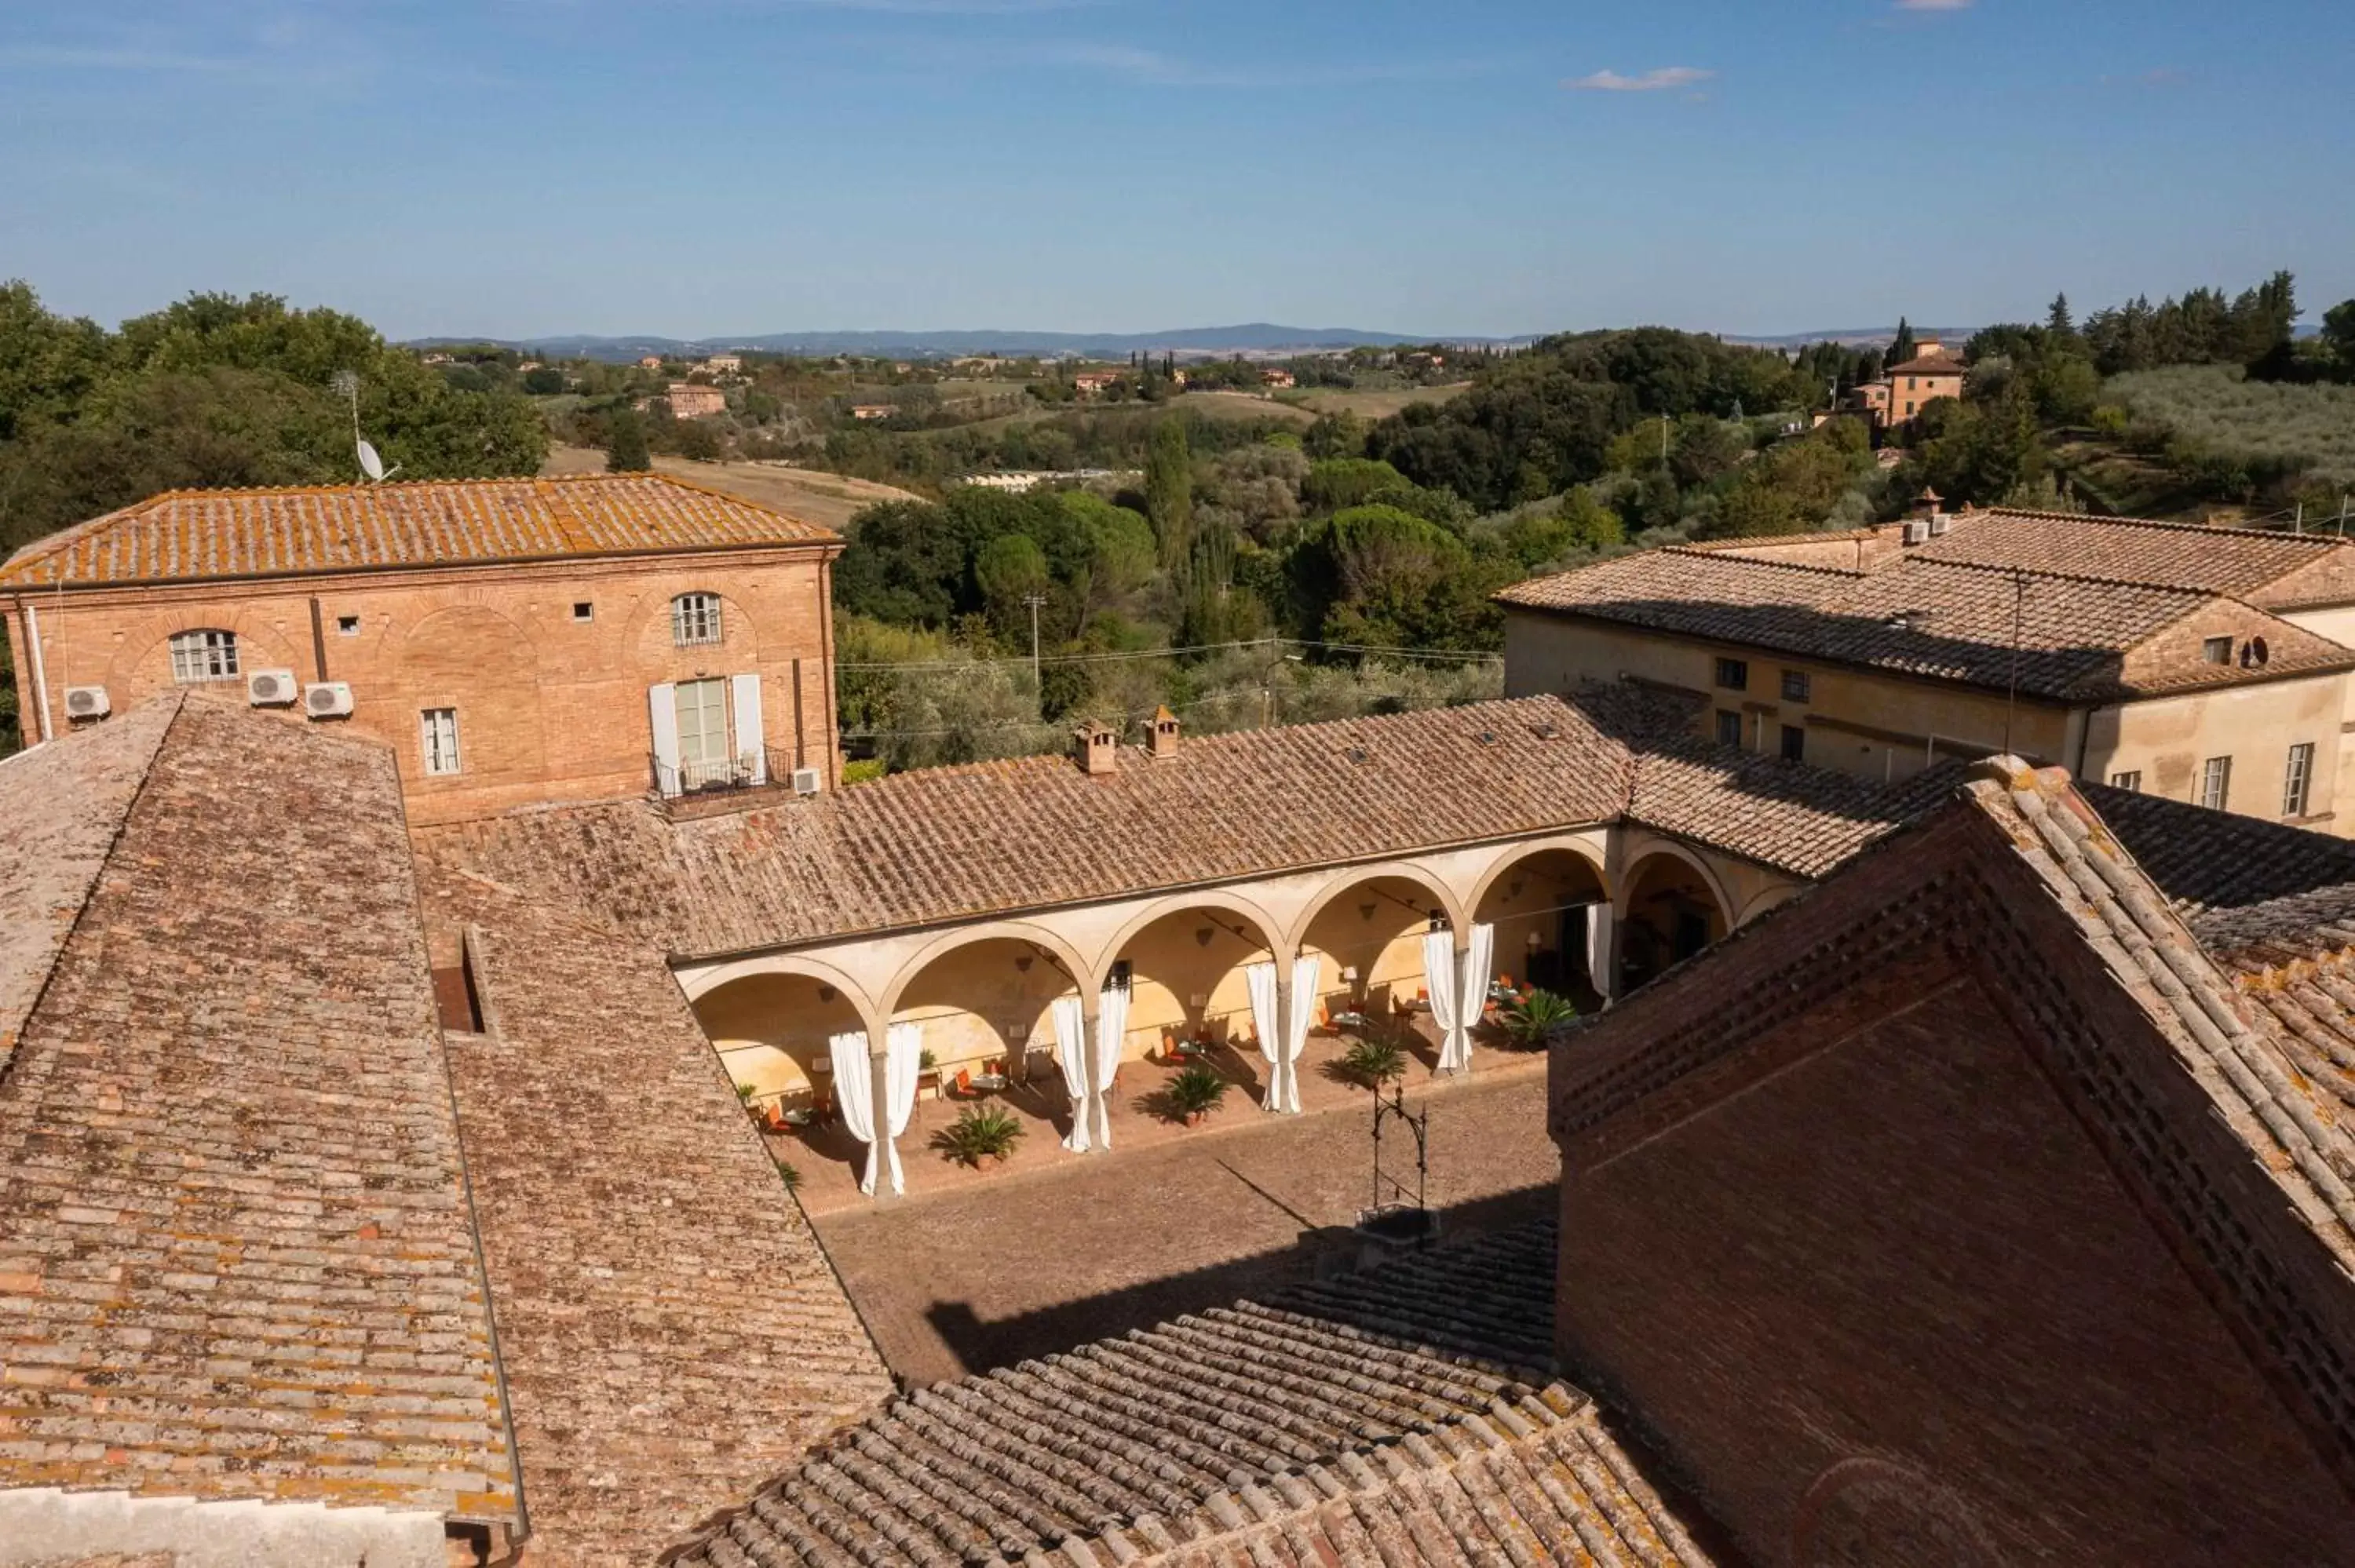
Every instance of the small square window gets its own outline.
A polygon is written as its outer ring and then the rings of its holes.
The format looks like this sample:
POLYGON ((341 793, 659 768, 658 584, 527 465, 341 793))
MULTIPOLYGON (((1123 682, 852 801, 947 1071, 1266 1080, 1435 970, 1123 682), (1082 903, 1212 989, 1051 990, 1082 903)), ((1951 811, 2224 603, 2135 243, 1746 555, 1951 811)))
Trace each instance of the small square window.
POLYGON ((1729 710, 1718 710, 1716 714, 1716 738, 1721 744, 1739 747, 1742 739, 1742 718, 1740 713, 1729 710))
POLYGON ((2232 641, 2229 636, 2206 638, 2202 644, 2202 656, 2205 662, 2212 664, 2228 664, 2232 662, 2232 641))
POLYGON ((1806 732, 1802 726, 1785 725, 1781 726, 1780 737, 1782 758, 1786 760, 1802 762, 1805 758, 1806 732))
POLYGON ((1803 704, 1811 701, 1811 677, 1807 672, 1785 669, 1782 675, 1782 697, 1787 701, 1803 704))
POLYGON ((1746 661, 1729 658, 1718 658, 1715 666, 1716 683, 1719 687, 1738 691, 1746 689, 1748 668, 1746 661))
POLYGON ((2139 793, 2141 789, 2142 776, 2140 770, 2128 770, 2112 774, 2109 779, 2110 787, 2125 791, 2139 793))
POLYGON ((336 628, 339 635, 349 637, 358 635, 361 628, 361 617, 355 615, 343 615, 336 618, 336 628))
POLYGON ((572 619, 576 621, 585 622, 593 620, 593 604, 587 601, 574 602, 571 608, 572 619))

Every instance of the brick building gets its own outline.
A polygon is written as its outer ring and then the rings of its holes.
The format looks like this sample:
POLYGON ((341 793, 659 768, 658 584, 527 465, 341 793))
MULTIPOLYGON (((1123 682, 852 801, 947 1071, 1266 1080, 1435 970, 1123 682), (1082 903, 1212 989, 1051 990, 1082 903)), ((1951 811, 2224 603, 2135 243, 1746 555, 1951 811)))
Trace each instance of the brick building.
POLYGON ((1585 681, 1630 679, 1686 694, 1720 739, 1879 779, 1900 779, 1942 759, 1965 760, 2007 749, 2131 789, 2341 833, 2355 832, 2355 749, 2341 741, 2355 718, 2355 546, 2336 538, 2008 511, 1945 513, 1928 496, 1916 518, 1880 528, 1663 548, 1525 583, 1505 591, 1508 694, 1568 690, 1585 681))
POLYGON ((2282 828, 2111 790, 2075 791, 2062 774, 1998 758, 1948 806, 1556 1047, 1550 1126, 1564 1156, 1556 1331, 1564 1369, 1630 1418, 1633 1435, 1750 1562, 1816 1564, 2355 1561, 2355 1427, 2348 1394, 2355 1354, 2355 859, 2345 846, 2282 828))
POLYGON ((718 387, 690 383, 671 383, 666 395, 673 417, 683 419, 715 416, 726 413, 726 397, 718 387))
POLYGON ((1856 387, 1856 407, 1868 417, 1877 430, 1910 425, 1932 401, 1963 397, 1966 367, 1935 338, 1919 340, 1913 358, 1888 367, 1881 379, 1856 387))
POLYGON ((451 821, 527 804, 762 784, 829 788, 839 774, 830 663, 829 572, 842 543, 826 529, 668 476, 638 474, 269 491, 171 493, 34 543, 0 567, 0 597, 28 741, 59 737, 87 715, 130 709, 161 690, 197 687, 300 721, 304 715, 367 734, 392 747, 416 822, 451 821))

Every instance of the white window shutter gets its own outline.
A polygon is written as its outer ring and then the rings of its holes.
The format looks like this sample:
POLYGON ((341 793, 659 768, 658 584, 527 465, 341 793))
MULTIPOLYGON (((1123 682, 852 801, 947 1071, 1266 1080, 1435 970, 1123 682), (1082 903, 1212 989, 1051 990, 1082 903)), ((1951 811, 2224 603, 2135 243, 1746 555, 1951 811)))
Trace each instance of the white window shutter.
POLYGON ((656 763, 657 788, 667 796, 681 793, 679 779, 679 739, 674 684, 666 683, 650 686, 648 693, 650 725, 654 758, 656 763))
POLYGON ((768 783, 760 675, 756 673, 737 674, 730 678, 737 758, 750 765, 751 784, 762 785, 768 783))

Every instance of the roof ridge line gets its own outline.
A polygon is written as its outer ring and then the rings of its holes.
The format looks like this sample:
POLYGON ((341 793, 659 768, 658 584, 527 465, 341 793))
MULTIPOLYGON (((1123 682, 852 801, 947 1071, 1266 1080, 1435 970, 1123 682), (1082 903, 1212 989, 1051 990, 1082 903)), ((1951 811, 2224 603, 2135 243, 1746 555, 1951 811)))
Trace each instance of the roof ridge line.
MULTIPOLYGON (((1662 546, 1653 552, 1640 552, 1636 554, 1668 554, 1709 559, 1731 559, 1751 567, 1851 579, 1878 576, 1879 572, 1816 564, 1785 561, 1705 548, 1684 543, 1662 546)), ((1753 545, 1770 545, 1779 536, 1774 535, 1747 536, 1753 545)), ((1568 576, 1588 568, 1573 568, 1572 572, 1558 575, 1568 576)))
POLYGON ((2190 595, 2205 599, 2228 599, 2255 609, 2235 595, 2220 590, 2173 583, 2160 583, 2082 572, 2074 572, 2007 565, 1991 562, 1913 556, 1899 563, 1899 569, 1916 565, 1923 567, 1965 570, 1996 575, 2090 583, 2150 592, 2190 595))

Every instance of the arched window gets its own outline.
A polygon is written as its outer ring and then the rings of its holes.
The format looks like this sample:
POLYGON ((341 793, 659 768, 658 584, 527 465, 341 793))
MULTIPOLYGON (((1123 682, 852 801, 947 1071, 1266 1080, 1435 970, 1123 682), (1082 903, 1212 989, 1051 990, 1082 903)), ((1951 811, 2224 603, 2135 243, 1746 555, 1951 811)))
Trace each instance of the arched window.
POLYGON ((221 630, 196 630, 175 634, 169 641, 173 675, 176 683, 190 683, 236 679, 240 673, 239 652, 235 633, 221 630))
POLYGON ((722 641, 721 606, 719 595, 706 592, 691 592, 675 597, 672 605, 675 645, 683 647, 718 643, 722 641))

